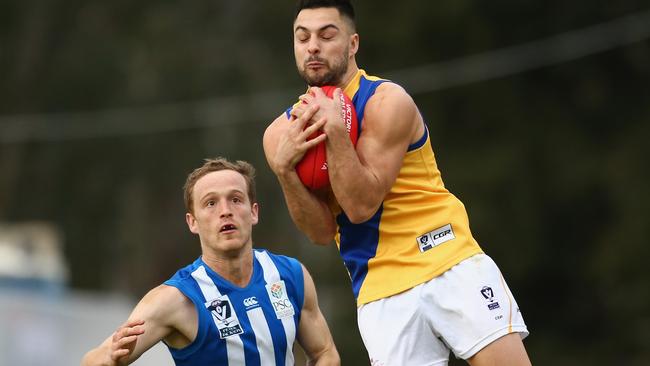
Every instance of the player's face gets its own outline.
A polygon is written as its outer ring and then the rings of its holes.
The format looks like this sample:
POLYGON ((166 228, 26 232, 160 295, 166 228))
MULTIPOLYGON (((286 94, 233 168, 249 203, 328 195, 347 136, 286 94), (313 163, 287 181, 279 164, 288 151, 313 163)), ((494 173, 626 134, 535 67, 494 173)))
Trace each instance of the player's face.
POLYGON ((203 250, 212 250, 214 254, 229 255, 235 255, 252 247, 252 226, 258 223, 258 203, 251 203, 247 193, 247 184, 245 178, 239 173, 232 170, 223 170, 209 173, 199 179, 194 186, 193 195, 193 207, 194 213, 186 213, 186 219, 191 232, 199 235, 203 250))
POLYGON ((304 9, 298 15, 294 23, 294 52, 297 68, 300 75, 310 86, 340 85, 348 69, 348 65, 356 50, 357 35, 352 33, 350 26, 340 15, 336 8, 318 8, 316 9, 304 9))

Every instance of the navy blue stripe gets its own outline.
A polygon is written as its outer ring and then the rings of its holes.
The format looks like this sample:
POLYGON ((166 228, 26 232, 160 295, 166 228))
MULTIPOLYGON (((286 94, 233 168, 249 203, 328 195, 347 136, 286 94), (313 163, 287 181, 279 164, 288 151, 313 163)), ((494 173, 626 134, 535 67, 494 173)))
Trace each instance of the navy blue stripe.
POLYGON ((360 136, 361 130, 363 117, 366 104, 369 99, 375 92, 377 87, 382 83, 388 80, 381 80, 373 81, 369 80, 362 76, 360 79, 360 83, 359 88, 355 94, 352 100, 357 114, 358 130, 360 136))
MULTIPOLYGON (((347 216, 344 212, 337 216, 337 223, 339 227, 340 239, 340 253, 352 280, 352 287, 355 298, 357 298, 368 272, 368 261, 375 256, 378 245, 379 235, 379 225, 383 208, 383 204, 372 217, 367 221, 361 224, 352 224, 347 216)), ((359 83, 359 87, 352 100, 357 114, 357 119, 359 135, 361 134, 365 108, 368 101, 374 94, 377 87, 388 80, 370 80, 362 76, 359 83)))
POLYGON ((411 151, 416 149, 424 145, 428 137, 428 130, 426 124, 425 125, 424 132, 422 137, 417 141, 409 146, 407 151, 411 151))
POLYGON ((367 221, 361 224, 352 224, 345 213, 342 213, 337 216, 337 222, 340 229, 340 253, 351 277, 354 296, 357 298, 361 287, 368 273, 368 261, 375 256, 378 245, 379 235, 379 225, 383 208, 383 203, 374 215, 367 221))

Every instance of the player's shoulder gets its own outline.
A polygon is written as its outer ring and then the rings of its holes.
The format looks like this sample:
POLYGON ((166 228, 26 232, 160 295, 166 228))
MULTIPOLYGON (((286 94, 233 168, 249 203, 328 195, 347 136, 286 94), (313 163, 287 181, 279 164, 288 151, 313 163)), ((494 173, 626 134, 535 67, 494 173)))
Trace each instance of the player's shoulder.
POLYGON ((373 96, 369 99, 364 110, 364 121, 375 121, 371 124, 379 123, 381 126, 386 125, 394 126, 394 124, 402 121, 405 128, 412 125, 414 118, 417 113, 417 107, 414 101, 404 88, 399 85, 392 82, 385 82, 378 86, 376 91, 373 96))
POLYGON ((275 265, 278 269, 282 269, 295 274, 303 272, 303 264, 297 259, 293 257, 281 254, 277 254, 265 249, 255 249, 258 260, 264 260, 263 257, 267 256, 275 265))
POLYGON ((277 141, 277 140, 282 132, 282 130, 287 128, 288 117, 285 111, 283 113, 276 117, 267 127, 264 133, 263 138, 263 142, 266 144, 277 141))
POLYGON ((368 107, 379 106, 386 107, 384 106, 392 105, 404 107, 405 106, 415 105, 412 96, 401 86, 393 82, 387 81, 380 84, 377 88, 373 96, 368 100, 368 107))
POLYGON ((176 287, 169 285, 165 284, 161 284, 148 292, 142 300, 152 304, 157 304, 161 303, 169 306, 180 305, 186 303, 187 297, 176 287))
POLYGON ((256 256, 267 256, 273 260, 273 261, 280 262, 285 262, 300 263, 299 260, 293 257, 281 254, 278 254, 266 249, 260 248, 253 249, 255 250, 256 256))
POLYGON ((144 296, 136 307, 134 313, 136 317, 149 320, 162 325, 172 325, 176 323, 175 319, 187 319, 193 315, 192 312, 194 308, 192 301, 185 296, 180 290, 174 287, 162 284, 152 289, 144 296))

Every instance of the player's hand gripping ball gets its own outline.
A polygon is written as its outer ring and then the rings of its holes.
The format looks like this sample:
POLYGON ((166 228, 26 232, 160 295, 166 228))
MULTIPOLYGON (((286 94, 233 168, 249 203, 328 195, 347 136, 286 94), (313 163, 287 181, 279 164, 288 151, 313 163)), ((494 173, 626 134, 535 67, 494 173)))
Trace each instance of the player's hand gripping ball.
MULTIPOLYGON (((301 161, 297 163, 295 168, 298 175, 304 185, 311 190, 317 190, 325 187, 329 185, 329 179, 327 162, 326 157, 326 149, 325 140, 307 151, 301 161)), ((356 146, 359 132, 356 111, 352 102, 343 91, 340 95, 341 114, 353 146, 356 146)), ((333 94, 336 86, 323 86, 321 88, 328 97, 333 98, 333 94)), ((323 133, 319 131, 308 137, 309 140, 323 133)))

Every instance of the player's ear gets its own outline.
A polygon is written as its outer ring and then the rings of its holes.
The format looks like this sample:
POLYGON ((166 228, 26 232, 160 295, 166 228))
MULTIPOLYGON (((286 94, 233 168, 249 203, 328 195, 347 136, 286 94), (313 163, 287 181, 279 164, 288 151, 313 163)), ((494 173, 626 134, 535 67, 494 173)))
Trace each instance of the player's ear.
POLYGON ((187 214, 186 212, 186 222, 190 231, 195 234, 198 234, 198 226, 195 218, 193 215, 193 214, 188 212, 187 214))
POLYGON ((349 55, 347 56, 355 56, 358 51, 359 47, 359 37, 358 33, 355 33, 350 36, 349 45, 349 55))
POLYGON ((254 225, 256 225, 258 223, 259 219, 259 205, 258 203, 254 203, 251 205, 252 223, 254 225))

